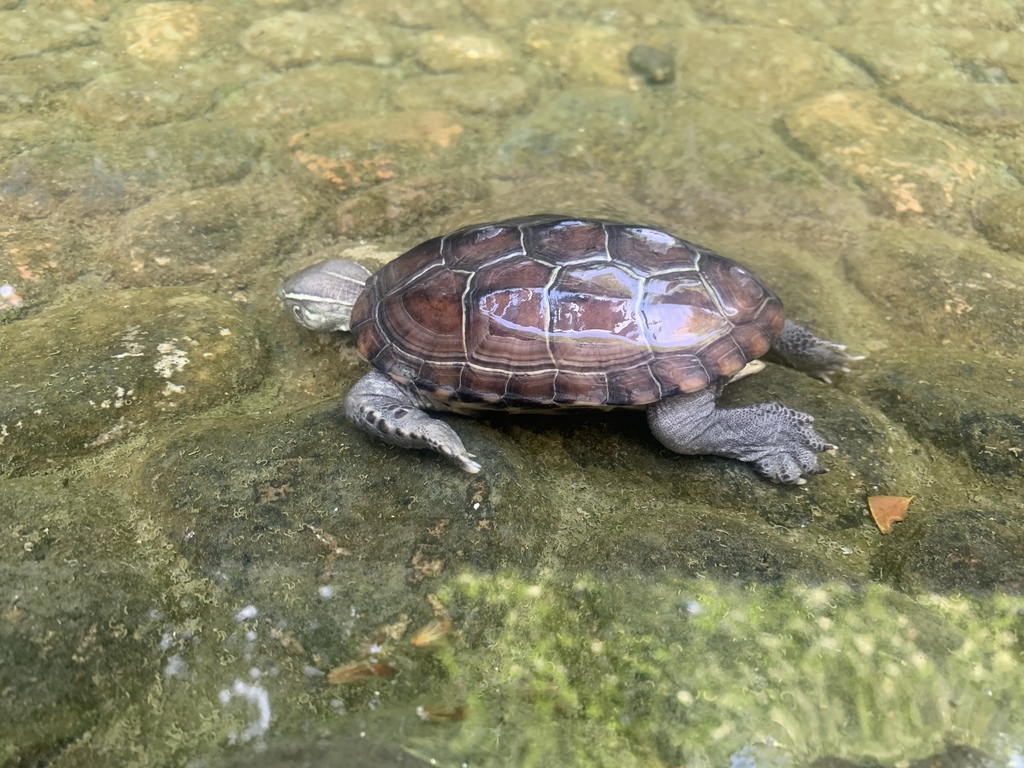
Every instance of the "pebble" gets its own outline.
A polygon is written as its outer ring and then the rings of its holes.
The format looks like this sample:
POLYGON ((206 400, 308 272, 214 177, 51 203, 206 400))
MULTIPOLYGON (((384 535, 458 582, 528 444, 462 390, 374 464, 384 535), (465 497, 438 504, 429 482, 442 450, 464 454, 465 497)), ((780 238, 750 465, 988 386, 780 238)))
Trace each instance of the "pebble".
POLYGON ((636 45, 629 52, 627 60, 631 69, 640 76, 649 84, 654 85, 671 83, 674 78, 674 57, 670 52, 644 45, 636 45))

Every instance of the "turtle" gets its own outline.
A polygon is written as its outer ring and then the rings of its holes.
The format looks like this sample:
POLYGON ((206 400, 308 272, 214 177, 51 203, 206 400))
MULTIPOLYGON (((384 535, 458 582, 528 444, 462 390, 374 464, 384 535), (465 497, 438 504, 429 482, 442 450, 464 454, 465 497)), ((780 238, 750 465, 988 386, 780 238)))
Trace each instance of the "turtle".
POLYGON ((316 331, 351 331, 359 355, 374 367, 347 392, 344 412, 357 426, 389 444, 438 452, 471 474, 482 469, 453 428, 430 411, 478 412, 482 410, 541 411, 581 408, 645 408, 651 432, 664 446, 679 454, 715 454, 751 463, 757 472, 777 483, 804 484, 806 475, 824 473, 816 454, 837 450, 813 429, 814 417, 773 402, 725 409, 715 404, 724 387, 765 367, 760 358, 771 350, 785 363, 827 382, 858 358, 785 317, 781 300, 751 270, 711 250, 649 226, 551 213, 468 226, 419 244, 373 273, 353 261, 330 259, 305 268, 284 281, 278 294, 300 324, 316 331))

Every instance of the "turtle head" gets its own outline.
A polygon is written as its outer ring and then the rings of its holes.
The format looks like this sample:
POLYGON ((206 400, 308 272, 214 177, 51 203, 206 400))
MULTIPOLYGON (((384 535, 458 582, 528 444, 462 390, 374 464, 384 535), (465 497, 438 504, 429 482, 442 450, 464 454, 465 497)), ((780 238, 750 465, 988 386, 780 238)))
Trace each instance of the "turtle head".
POLYGON ((352 261, 332 259, 309 266, 286 279, 278 289, 278 295, 301 325, 316 331, 349 331, 352 309, 370 274, 367 269, 352 261))

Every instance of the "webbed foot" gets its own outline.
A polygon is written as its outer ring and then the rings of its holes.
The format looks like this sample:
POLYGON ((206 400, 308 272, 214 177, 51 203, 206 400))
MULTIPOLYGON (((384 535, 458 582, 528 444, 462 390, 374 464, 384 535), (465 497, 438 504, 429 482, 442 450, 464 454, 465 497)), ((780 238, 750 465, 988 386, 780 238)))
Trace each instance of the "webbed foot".
POLYGON ((444 456, 469 473, 480 472, 481 466, 465 448, 457 433, 446 423, 431 416, 423 410, 425 403, 423 399, 383 374, 373 370, 355 384, 346 397, 346 415, 360 428, 388 443, 402 447, 432 450, 444 456))
POLYGON ((720 409, 715 407, 716 392, 711 388, 699 392, 678 395, 653 404, 648 409, 649 424, 656 438, 673 451, 685 454, 714 454, 752 463, 756 471, 775 482, 800 485, 806 483, 804 476, 824 473, 828 471, 818 465, 817 454, 836 450, 836 446, 826 442, 814 429, 812 416, 775 403, 764 403, 735 409, 720 409))

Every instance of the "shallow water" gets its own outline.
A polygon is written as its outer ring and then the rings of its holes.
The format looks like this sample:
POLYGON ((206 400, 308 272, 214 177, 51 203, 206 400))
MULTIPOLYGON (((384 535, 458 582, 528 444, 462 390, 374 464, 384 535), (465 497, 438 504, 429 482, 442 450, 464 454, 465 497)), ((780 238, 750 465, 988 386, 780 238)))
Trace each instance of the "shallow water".
POLYGON ((0 692, 0 757, 4 766, 333 764, 748 766, 1024 765, 1024 408, 1024 144, 1024 7, 1014 2, 930 5, 893 0, 832 3, 526 1, 141 3, 0 1, 0 692), (459 225, 541 211, 607 216, 659 226, 748 263, 785 299, 788 313, 867 357, 831 387, 776 365, 727 391, 727 405, 776 400, 816 415, 815 427, 841 450, 821 460, 831 471, 798 488, 772 485, 737 461, 672 455, 652 438, 640 413, 449 418, 485 470, 471 477, 436 457, 380 445, 345 422, 338 394, 366 371, 347 338, 299 329, 274 296, 281 279, 305 264, 340 254, 374 268, 410 246, 459 225), (914 496, 905 519, 884 535, 868 513, 868 496, 914 496))

